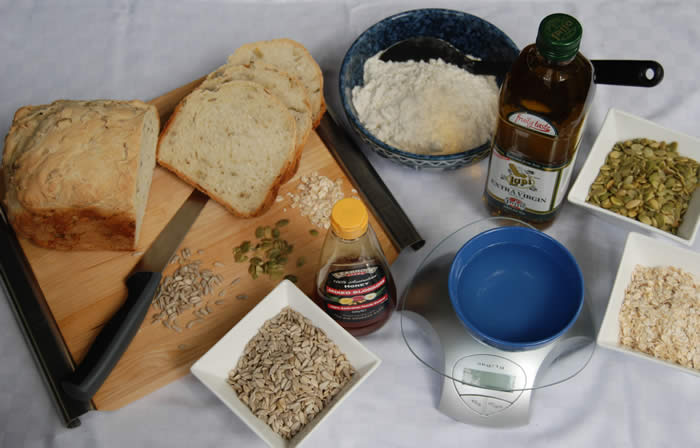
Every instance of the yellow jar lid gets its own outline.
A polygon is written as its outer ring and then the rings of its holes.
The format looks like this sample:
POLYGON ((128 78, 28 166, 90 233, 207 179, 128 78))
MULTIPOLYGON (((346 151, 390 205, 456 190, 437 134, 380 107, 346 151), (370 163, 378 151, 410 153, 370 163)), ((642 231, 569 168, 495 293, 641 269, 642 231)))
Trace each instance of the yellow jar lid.
POLYGON ((331 217, 331 225, 333 230, 340 238, 347 239, 355 239, 361 236, 366 232, 368 225, 368 211, 362 201, 356 198, 346 198, 336 202, 332 210, 331 217))

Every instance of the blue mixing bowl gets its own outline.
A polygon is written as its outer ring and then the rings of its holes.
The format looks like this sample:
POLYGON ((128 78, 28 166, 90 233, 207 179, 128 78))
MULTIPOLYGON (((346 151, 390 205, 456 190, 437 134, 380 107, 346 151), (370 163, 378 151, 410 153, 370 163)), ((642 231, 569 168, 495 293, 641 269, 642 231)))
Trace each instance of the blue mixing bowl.
MULTIPOLYGON (((491 23, 476 16, 463 12, 445 9, 429 8, 406 11, 386 18, 371 26, 358 37, 345 54, 339 74, 339 86, 342 105, 349 122, 358 137, 371 149, 381 156, 400 164, 417 169, 428 169, 443 170, 463 167, 483 159, 489 154, 490 142, 460 153, 436 156, 416 154, 400 150, 377 139, 363 126, 352 103, 352 88, 363 85, 364 62, 371 57, 399 41, 416 36, 428 36, 437 37, 449 42, 462 51, 486 61, 514 61, 519 53, 519 49, 505 33, 491 23)), ((499 86, 503 79, 498 79, 499 86)))
POLYGON ((576 320, 583 306, 584 295, 583 276, 575 259, 561 243, 541 232, 527 227, 503 227, 486 231, 469 240, 457 253, 452 263, 448 280, 449 295, 454 309, 462 322, 476 338, 489 345, 508 351, 528 350, 540 347, 553 341, 566 332, 576 320))

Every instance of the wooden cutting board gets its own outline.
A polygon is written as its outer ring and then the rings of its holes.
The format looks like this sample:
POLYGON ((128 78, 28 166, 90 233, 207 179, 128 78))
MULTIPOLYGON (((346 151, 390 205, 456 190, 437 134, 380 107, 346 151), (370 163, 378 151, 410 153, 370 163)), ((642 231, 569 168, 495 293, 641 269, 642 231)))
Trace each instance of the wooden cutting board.
MULTIPOLYGON (((201 260, 201 269, 207 268, 223 277, 223 283, 203 299, 213 311, 204 321, 179 333, 151 321, 157 310, 151 307, 144 323, 122 358, 93 399, 94 407, 101 410, 117 409, 188 373, 189 367, 280 282, 263 275, 254 280, 248 273, 248 264, 234 262, 232 249, 246 240, 256 241, 255 232, 259 226, 273 226, 278 220, 287 219, 290 223, 282 229, 282 237, 295 247, 284 272, 298 277, 297 285, 307 294, 311 296, 319 252, 327 230, 315 227, 297 208, 292 208, 287 192, 296 193, 301 177, 316 172, 333 180, 342 179, 343 191, 346 197, 355 195, 354 188, 316 133, 312 132, 306 144, 297 175, 281 188, 279 197, 284 199, 276 203, 263 216, 252 219, 237 219, 215 202, 209 201, 181 245, 179 251, 187 247, 191 251, 190 261, 201 260), (298 256, 304 256, 307 261, 302 267, 295 267, 298 256), (233 287, 228 286, 236 278, 240 279, 233 287), (312 235, 310 229, 317 229, 318 235, 312 235), (244 294, 246 299, 236 298, 244 294)), ((123 280, 138 261, 142 251, 146 250, 191 192, 192 188, 161 167, 157 167, 154 175, 138 249, 134 252, 64 252, 40 248, 23 239, 21 244, 72 357, 79 363, 101 328, 125 300, 127 291, 123 280)), ((159 109, 162 126, 178 102, 202 81, 197 80, 151 101, 159 109)), ((399 255, 374 216, 369 218, 390 263, 399 255)), ((182 327, 195 317, 185 312, 176 322, 182 327)), ((173 263, 165 270, 164 275, 171 274, 179 264, 173 263)))

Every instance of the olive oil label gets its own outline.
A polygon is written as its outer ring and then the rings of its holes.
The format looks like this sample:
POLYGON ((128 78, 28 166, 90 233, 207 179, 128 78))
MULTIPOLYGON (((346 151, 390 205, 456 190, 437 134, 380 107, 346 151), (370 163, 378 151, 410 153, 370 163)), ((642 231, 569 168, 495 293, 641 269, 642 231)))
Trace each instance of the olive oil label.
POLYGON ((337 321, 344 322, 360 322, 370 320, 382 314, 390 303, 387 286, 387 278, 381 266, 376 264, 356 269, 334 271, 329 273, 323 291, 323 296, 326 312, 337 321))
POLYGON ((558 132, 555 126, 548 120, 531 112, 525 111, 517 111, 519 112, 514 112, 508 115, 508 121, 512 124, 537 133, 554 137, 558 136, 558 132))
POLYGON ((544 214, 553 213, 563 201, 573 168, 573 159, 565 165, 557 167, 547 167, 506 156, 503 149, 494 144, 490 161, 489 174, 487 181, 487 194, 495 200, 503 204, 505 208, 518 212, 524 212, 536 214, 544 214))

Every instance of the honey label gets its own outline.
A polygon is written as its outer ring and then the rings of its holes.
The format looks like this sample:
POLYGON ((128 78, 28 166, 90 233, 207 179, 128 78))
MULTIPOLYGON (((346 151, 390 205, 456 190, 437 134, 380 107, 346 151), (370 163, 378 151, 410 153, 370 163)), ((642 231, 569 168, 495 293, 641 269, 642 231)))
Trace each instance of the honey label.
POLYGON ((494 145, 490 162, 489 173, 487 181, 487 194, 493 199, 503 204, 504 207, 517 213, 529 213, 543 215, 554 213, 563 200, 569 183, 573 167, 573 159, 567 164, 556 168, 545 167, 506 156, 504 151, 498 145, 494 145))
POLYGON ((527 111, 517 111, 519 112, 514 112, 508 115, 508 121, 516 126, 545 135, 556 137, 558 134, 556 127, 546 119, 542 117, 527 111))
POLYGON ((381 266, 377 265, 370 265, 359 269, 341 270, 330 272, 322 291, 325 311, 338 322, 359 322, 371 320, 382 314, 391 303, 389 299, 387 284, 387 278, 381 266))

